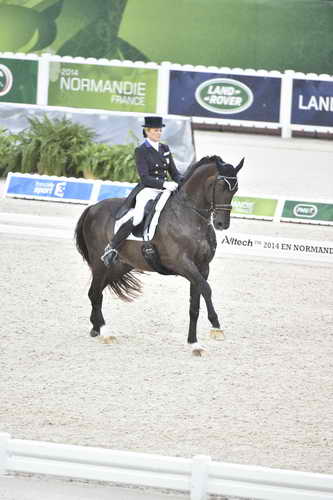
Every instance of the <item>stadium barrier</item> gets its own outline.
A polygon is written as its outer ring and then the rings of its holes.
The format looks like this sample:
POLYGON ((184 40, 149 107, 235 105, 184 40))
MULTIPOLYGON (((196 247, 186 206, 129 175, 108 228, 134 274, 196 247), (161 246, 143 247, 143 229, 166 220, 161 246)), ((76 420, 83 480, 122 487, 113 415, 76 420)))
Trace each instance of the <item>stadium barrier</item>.
POLYGON ((210 456, 198 455, 190 459, 121 451, 99 448, 15 439, 6 433, 0 433, 0 473, 13 472, 22 472, 109 482, 127 485, 182 491, 189 493, 191 500, 206 500, 209 495, 228 495, 261 500, 331 500, 333 493, 333 475, 285 470, 254 466, 231 464, 212 461, 210 456))
MULTIPOLYGON (((115 197, 126 197, 136 184, 130 183, 59 177, 34 174, 11 173, 7 175, 4 191, 4 196, 9 197, 72 203, 91 204, 106 198, 115 197)), ((333 203, 323 200, 293 199, 250 196, 235 196, 233 200, 233 209, 231 213, 232 217, 268 220, 279 222, 294 222, 312 224, 333 225, 333 203)))

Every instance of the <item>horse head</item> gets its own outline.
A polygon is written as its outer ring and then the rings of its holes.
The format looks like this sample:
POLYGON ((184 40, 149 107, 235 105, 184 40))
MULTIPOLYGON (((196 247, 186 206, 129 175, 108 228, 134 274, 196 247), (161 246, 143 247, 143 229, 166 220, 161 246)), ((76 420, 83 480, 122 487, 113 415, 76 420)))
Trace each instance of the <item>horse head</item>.
POLYGON ((238 188, 237 174, 242 167, 244 162, 244 157, 236 167, 223 161, 219 156, 206 156, 191 166, 186 172, 182 182, 179 194, 190 208, 203 215, 208 221, 212 215, 215 229, 220 230, 227 229, 230 224, 230 213, 232 208, 231 201, 238 188))
POLYGON ((238 184, 237 175, 244 163, 244 157, 236 167, 223 161, 220 157, 213 157, 216 162, 217 173, 212 180, 210 187, 211 210, 213 217, 213 223, 216 230, 228 229, 230 222, 230 213, 232 208, 231 201, 238 189, 238 184))

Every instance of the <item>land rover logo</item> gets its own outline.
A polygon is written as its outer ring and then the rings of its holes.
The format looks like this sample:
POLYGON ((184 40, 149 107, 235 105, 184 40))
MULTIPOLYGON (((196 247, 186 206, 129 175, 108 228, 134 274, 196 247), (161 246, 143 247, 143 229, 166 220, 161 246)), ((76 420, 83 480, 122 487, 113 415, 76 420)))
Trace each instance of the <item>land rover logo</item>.
POLYGON ((318 208, 315 205, 302 203, 302 204, 296 204, 293 210, 293 214, 297 217, 301 217, 312 218, 316 216, 318 212, 318 208))
POLYGON ((9 68, 2 64, 0 64, 0 97, 5 95, 11 90, 13 82, 13 77, 11 72, 9 68))
POLYGON ((210 111, 223 114, 232 114, 241 112, 250 107, 253 101, 253 93, 246 85, 236 80, 224 78, 215 78, 201 83, 197 89, 195 95, 197 101, 201 106, 210 111))

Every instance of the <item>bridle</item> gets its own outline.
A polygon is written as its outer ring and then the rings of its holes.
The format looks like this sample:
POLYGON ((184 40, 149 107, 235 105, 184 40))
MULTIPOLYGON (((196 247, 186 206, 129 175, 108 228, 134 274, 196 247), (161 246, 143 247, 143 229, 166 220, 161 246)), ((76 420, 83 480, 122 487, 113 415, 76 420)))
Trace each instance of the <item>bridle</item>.
POLYGON ((215 217, 218 212, 227 211, 231 212, 232 208, 232 204, 216 204, 216 187, 219 181, 224 181, 227 185, 229 191, 236 191, 238 186, 237 177, 224 176, 220 174, 215 177, 212 192, 212 197, 211 201, 210 208, 197 208, 187 203, 183 203, 197 213, 202 217, 207 220, 207 218, 211 219, 211 216, 215 217), (208 213, 208 216, 203 214, 208 213))
POLYGON ((216 187, 219 181, 224 181, 227 185, 229 191, 236 191, 238 184, 237 177, 233 177, 225 176, 220 174, 215 177, 213 186, 212 195, 211 205, 209 210, 211 215, 215 216, 218 212, 227 211, 232 211, 232 204, 216 204, 216 187))

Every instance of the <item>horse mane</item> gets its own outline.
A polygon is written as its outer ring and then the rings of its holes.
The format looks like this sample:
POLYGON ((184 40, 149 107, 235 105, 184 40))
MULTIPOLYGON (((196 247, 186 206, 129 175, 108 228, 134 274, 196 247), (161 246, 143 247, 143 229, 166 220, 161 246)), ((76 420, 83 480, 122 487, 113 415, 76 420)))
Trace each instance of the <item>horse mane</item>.
POLYGON ((182 180, 182 184, 187 181, 200 166, 210 163, 214 163, 215 161, 216 166, 220 163, 218 162, 224 163, 222 159, 218 156, 214 155, 215 156, 206 156, 202 158, 198 161, 188 167, 182 180))

